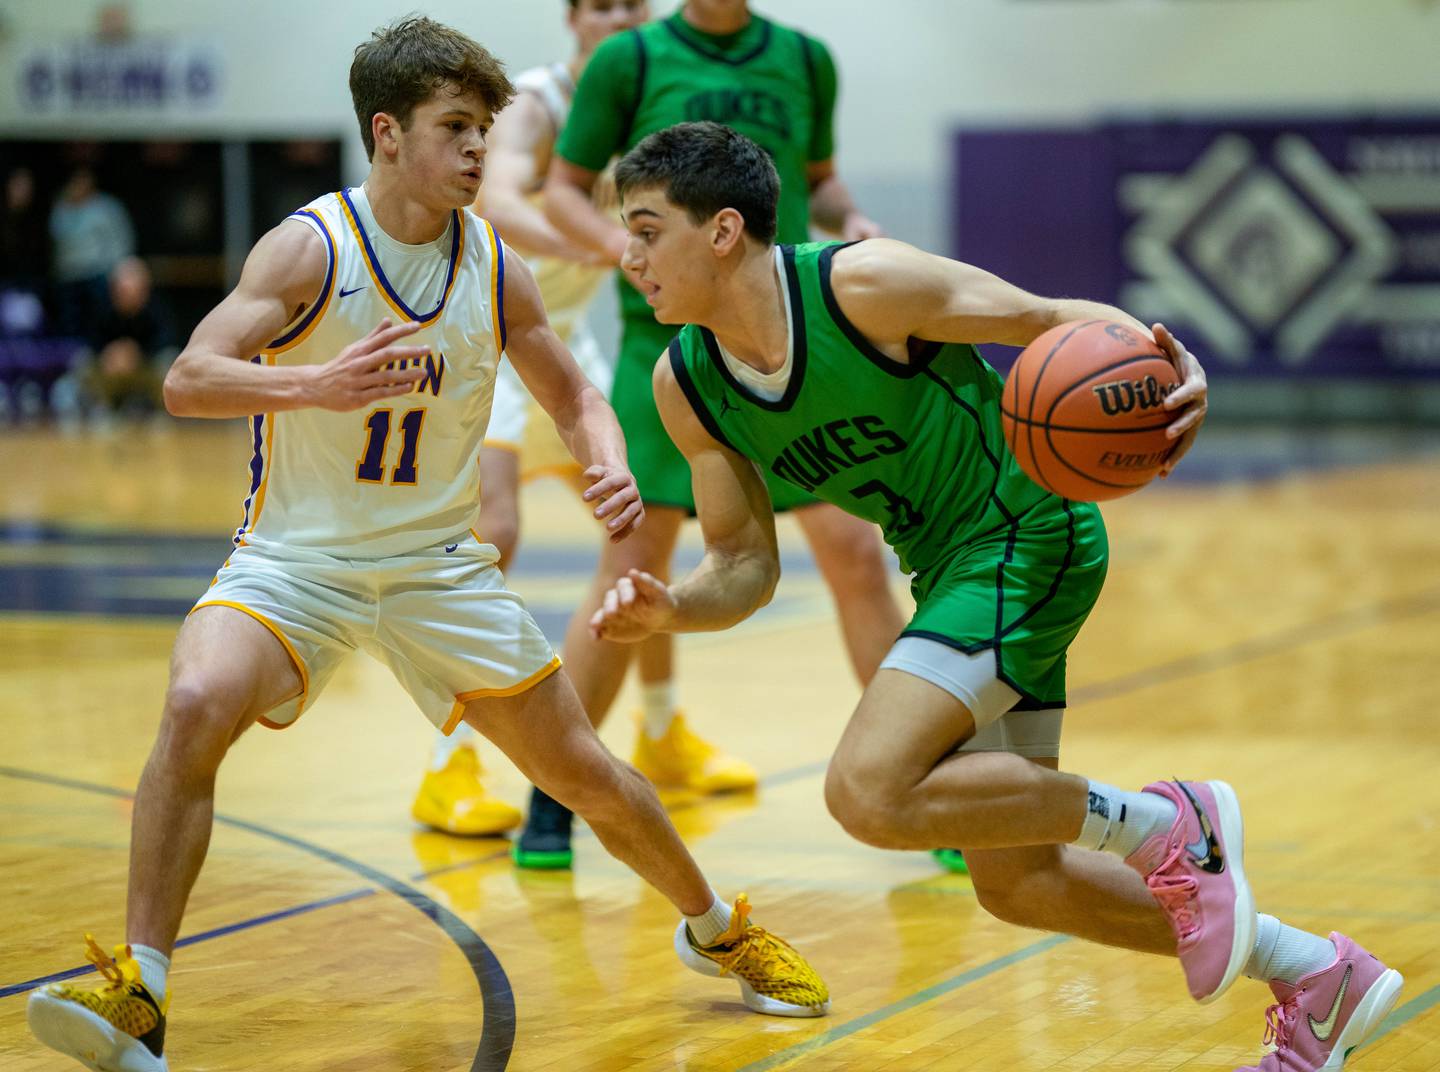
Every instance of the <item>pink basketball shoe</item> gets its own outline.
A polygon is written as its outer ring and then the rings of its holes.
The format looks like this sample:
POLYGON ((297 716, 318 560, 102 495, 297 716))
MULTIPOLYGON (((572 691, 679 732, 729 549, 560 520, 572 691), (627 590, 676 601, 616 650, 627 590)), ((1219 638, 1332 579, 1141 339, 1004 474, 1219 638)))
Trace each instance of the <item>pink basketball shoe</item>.
POLYGON ((1301 979, 1295 987, 1278 980, 1269 984, 1279 1003, 1268 1008, 1265 1042, 1276 1047, 1255 1066, 1246 1066, 1236 1072, 1332 1072, 1342 1069, 1347 1056, 1374 1033, 1396 1002, 1403 983, 1402 976, 1342 934, 1332 933, 1329 937, 1339 952, 1334 963, 1301 979))
POLYGON ((1162 795, 1177 805, 1178 818, 1168 832, 1151 836, 1125 861, 1139 872, 1170 921, 1177 937, 1177 951, 1193 998, 1203 1004, 1217 999, 1237 978, 1254 947, 1257 919, 1254 900, 1243 872, 1243 829, 1238 802, 1232 788, 1223 781, 1205 782, 1160 782, 1147 786, 1143 791, 1162 795))

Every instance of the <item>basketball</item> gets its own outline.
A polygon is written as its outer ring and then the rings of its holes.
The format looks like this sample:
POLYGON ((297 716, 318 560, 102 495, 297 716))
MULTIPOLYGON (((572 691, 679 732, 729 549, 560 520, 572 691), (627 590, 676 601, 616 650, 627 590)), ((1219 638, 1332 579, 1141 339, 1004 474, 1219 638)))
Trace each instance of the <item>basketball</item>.
POLYGON ((1153 480, 1175 445, 1164 433, 1175 415, 1162 407, 1165 399, 1182 382, 1170 359, 1156 343, 1127 325, 1101 320, 1066 322, 1047 331, 1024 348, 1006 380, 1000 406, 1006 441, 1023 471, 1037 484, 1065 498, 1078 501, 1102 501, 1133 493, 1153 480))

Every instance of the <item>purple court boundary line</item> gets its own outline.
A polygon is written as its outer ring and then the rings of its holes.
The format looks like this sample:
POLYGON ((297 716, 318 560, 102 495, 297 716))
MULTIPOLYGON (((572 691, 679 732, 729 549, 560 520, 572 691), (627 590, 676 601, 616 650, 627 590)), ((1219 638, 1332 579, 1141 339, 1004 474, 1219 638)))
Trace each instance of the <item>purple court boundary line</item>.
MULTIPOLYGON (((352 858, 276 830, 216 812, 214 822, 276 841, 353 873, 405 901, 439 926, 467 958, 481 992, 483 1011, 480 1037, 470 1072, 500 1072, 507 1067, 516 1035, 516 1014, 513 991, 501 964, 480 936, 454 913, 408 884, 352 858)), ((101 785, 0 765, 0 776, 133 801, 133 793, 101 785)), ((359 890, 266 916, 256 921, 246 921, 190 938, 192 942, 338 903, 358 899, 376 890, 359 890)))

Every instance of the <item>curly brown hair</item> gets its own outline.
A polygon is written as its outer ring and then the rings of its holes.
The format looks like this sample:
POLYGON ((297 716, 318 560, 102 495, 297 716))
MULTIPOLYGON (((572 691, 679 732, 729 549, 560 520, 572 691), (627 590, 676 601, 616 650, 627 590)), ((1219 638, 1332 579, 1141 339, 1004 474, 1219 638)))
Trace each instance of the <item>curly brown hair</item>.
POLYGON ((481 45, 460 32, 428 18, 412 15, 375 31, 370 38, 356 48, 349 76, 350 90, 368 159, 373 159, 375 147, 372 125, 373 116, 382 112, 396 117, 402 129, 408 129, 415 108, 443 86, 451 86, 459 94, 477 94, 494 114, 502 110, 516 93, 501 62, 481 45))

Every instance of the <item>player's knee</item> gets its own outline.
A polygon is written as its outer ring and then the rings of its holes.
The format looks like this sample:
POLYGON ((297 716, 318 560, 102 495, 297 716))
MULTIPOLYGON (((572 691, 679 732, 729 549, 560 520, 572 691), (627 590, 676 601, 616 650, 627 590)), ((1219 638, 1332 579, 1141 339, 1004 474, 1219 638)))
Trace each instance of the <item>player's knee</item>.
POLYGON ((839 762, 832 762, 826 776, 825 799, 829 812, 849 835, 863 843, 880 848, 908 848, 907 824, 903 799, 881 780, 868 778, 865 773, 839 762))
POLYGON ((234 736, 235 728, 242 713, 237 704, 220 689, 201 679, 180 679, 172 683, 167 693, 161 729, 155 750, 165 758, 185 766, 218 766, 234 736))
POLYGON ((891 571, 881 543, 872 529, 867 527, 854 531, 845 531, 832 538, 828 549, 829 568, 826 572, 826 579, 832 589, 840 595, 888 593, 891 571))

